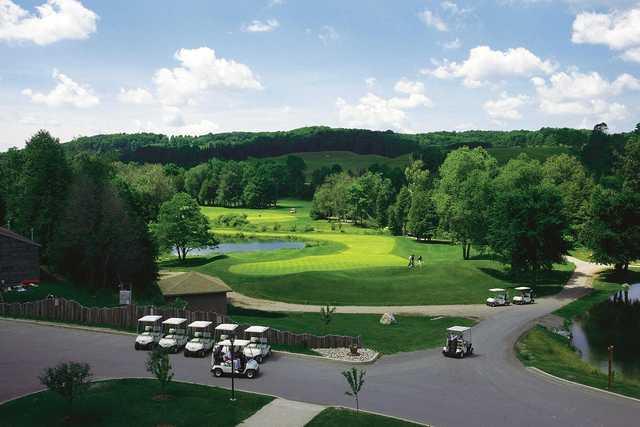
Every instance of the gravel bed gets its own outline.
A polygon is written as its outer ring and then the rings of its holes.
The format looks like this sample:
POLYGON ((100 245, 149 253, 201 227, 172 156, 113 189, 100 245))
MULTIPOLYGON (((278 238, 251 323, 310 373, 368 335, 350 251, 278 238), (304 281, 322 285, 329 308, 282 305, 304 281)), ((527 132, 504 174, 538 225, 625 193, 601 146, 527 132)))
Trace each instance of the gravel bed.
POLYGON ((370 349, 362 348, 358 350, 359 355, 353 357, 349 348, 314 348, 313 350, 319 353, 323 356, 329 358, 339 360, 355 362, 369 362, 375 360, 378 354, 375 350, 370 349))

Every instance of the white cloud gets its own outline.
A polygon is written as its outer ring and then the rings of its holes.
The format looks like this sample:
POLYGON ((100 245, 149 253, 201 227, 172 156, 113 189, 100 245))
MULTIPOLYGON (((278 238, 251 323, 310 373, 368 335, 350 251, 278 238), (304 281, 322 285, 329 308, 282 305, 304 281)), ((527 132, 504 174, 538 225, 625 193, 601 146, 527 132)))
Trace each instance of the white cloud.
POLYGON ((483 108, 492 119, 499 120, 514 120, 521 119, 522 115, 518 109, 527 103, 529 99, 526 95, 509 96, 507 93, 503 92, 500 96, 500 98, 495 100, 489 100, 483 104, 483 108))
POLYGON ((427 9, 426 9, 418 14, 419 19, 427 26, 435 29, 442 32, 448 31, 447 25, 438 15, 427 9))
POLYGON ((332 41, 335 41, 339 39, 339 33, 333 27, 328 25, 324 25, 321 29, 318 34, 318 38, 325 44, 327 44, 332 41))
POLYGON ((65 39, 87 39, 91 33, 96 31, 97 14, 83 6, 81 2, 74 0, 50 0, 36 7, 37 13, 32 14, 10 0, 0 0, 0 40, 9 41, 29 41, 39 45, 47 45, 65 39))
POLYGON ((52 107, 56 107, 66 105, 71 105, 78 108, 87 108, 99 104, 100 100, 93 92, 90 86, 77 83, 67 76, 54 69, 52 76, 57 82, 57 86, 48 93, 35 92, 29 88, 23 90, 22 94, 29 97, 33 103, 40 104, 44 104, 52 107))
POLYGON ((582 115, 595 116, 607 120, 622 120, 628 116, 627 107, 617 102, 610 102, 609 99, 619 95, 625 90, 640 90, 640 80, 626 73, 619 75, 614 81, 609 81, 596 72, 584 73, 574 70, 569 72, 560 72, 553 75, 549 78, 549 82, 541 78, 533 78, 532 82, 536 89, 540 110, 548 114, 559 115, 582 115))
POLYGON ((623 59, 631 61, 640 62, 640 3, 634 8, 623 11, 615 10, 609 14, 589 12, 583 12, 577 15, 573 23, 572 34, 572 42, 579 44, 600 44, 605 45, 614 50, 626 50, 622 55, 623 59))
POLYGON ((369 77, 365 79, 365 83, 367 87, 367 88, 371 89, 371 88, 375 87, 376 83, 377 83, 377 79, 373 77, 369 77))
POLYGON ((165 124, 172 127, 180 127, 186 124, 184 116, 182 110, 176 107, 170 106, 165 106, 163 109, 162 119, 165 124))
POLYGON ((145 89, 141 88, 131 89, 127 89, 121 88, 118 96, 118 100, 123 103, 128 104, 151 104, 154 100, 153 95, 145 89))
POLYGON ((484 85, 490 80, 513 76, 529 76, 543 74, 550 74, 555 69, 555 65, 549 60, 543 60, 525 48, 521 47, 508 49, 507 51, 493 50, 488 46, 478 46, 470 50, 468 58, 461 63, 445 60, 433 70, 425 69, 421 71, 423 74, 432 75, 437 78, 441 79, 462 78, 465 86, 470 87, 478 87, 484 85))
POLYGON ((242 27, 242 31, 247 32, 270 32, 274 30, 280 26, 279 22, 275 19, 270 19, 266 21, 254 20, 250 23, 242 27))
POLYGON ((219 125, 211 121, 207 120, 201 120, 198 122, 190 123, 182 125, 182 126, 167 130, 167 133, 173 135, 190 135, 197 136, 218 131, 221 127, 219 125))
POLYGON ((224 88, 261 90, 262 86, 247 65, 231 60, 216 57, 215 51, 207 47, 201 47, 194 49, 181 49, 175 53, 174 57, 180 62, 181 66, 173 69, 163 68, 156 71, 153 78, 153 82, 156 86, 159 100, 166 105, 178 105, 186 103, 193 103, 193 97, 211 88, 224 88))
POLYGON ((432 107, 432 102, 424 93, 424 85, 420 82, 414 82, 403 78, 395 84, 394 90, 404 96, 384 98, 370 92, 360 98, 356 104, 350 104, 342 98, 337 99, 336 104, 339 114, 340 121, 348 126, 355 127, 363 127, 375 129, 381 129, 394 128, 400 130, 406 130, 407 115, 405 110, 414 109, 420 107, 432 107))
POLYGON ((442 43, 442 47, 445 49, 449 49, 450 50, 455 49, 459 49, 462 45, 460 40, 458 39, 460 38, 455 38, 455 39, 448 42, 446 42, 442 43))
POLYGON ((283 4, 284 4, 284 0, 269 0, 268 7, 272 7, 279 6, 283 4))

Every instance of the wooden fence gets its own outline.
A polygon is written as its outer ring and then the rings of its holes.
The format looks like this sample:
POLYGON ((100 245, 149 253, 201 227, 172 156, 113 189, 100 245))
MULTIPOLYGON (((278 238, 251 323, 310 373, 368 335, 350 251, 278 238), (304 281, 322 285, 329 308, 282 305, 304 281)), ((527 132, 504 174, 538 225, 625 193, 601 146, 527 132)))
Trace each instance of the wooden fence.
MULTIPOLYGON (((137 319, 145 315, 152 314, 161 315, 165 319, 172 317, 186 318, 190 322, 198 320, 211 321, 216 324, 233 322, 230 317, 213 312, 183 310, 170 308, 157 308, 150 306, 139 306, 133 305, 107 308, 85 307, 76 302, 62 298, 54 298, 22 303, 0 303, 0 316, 46 320, 94 326, 114 327, 119 329, 136 330, 137 319)), ((270 329, 266 335, 271 344, 293 345, 311 348, 329 348, 348 347, 354 344, 362 348, 362 337, 332 335, 320 336, 304 333, 302 334, 270 329)), ((238 338, 246 337, 244 330, 251 325, 240 324, 238 338)))

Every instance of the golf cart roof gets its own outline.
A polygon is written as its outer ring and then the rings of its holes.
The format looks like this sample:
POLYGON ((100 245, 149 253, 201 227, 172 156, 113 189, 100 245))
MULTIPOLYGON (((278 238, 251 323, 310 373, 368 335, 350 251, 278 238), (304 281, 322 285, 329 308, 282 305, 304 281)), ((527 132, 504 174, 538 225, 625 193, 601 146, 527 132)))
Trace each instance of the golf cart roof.
MULTIPOLYGON (((239 339, 235 339, 233 343, 234 347, 238 346, 241 347, 247 346, 250 342, 249 340, 239 339)), ((219 342, 216 344, 223 346, 230 346, 232 341, 228 340, 224 340, 219 342)))
POLYGON ((492 288, 488 290, 491 292, 505 292, 505 289, 501 288, 492 288))
POLYGON ((188 325, 188 327, 197 328, 205 328, 212 324, 212 322, 210 321, 194 321, 188 325))
POLYGON ((263 333, 270 329, 269 327, 261 326, 250 326, 249 328, 245 329, 245 332, 250 333, 263 333))
POLYGON ((447 329, 447 331, 452 332, 459 332, 461 333, 467 331, 471 329, 470 327, 458 326, 452 326, 447 329))
POLYGON ((515 290, 520 291, 528 291, 532 289, 529 287, 516 287, 515 290))
POLYGON ((216 325, 215 330, 222 331, 233 331, 239 327, 239 325, 237 324, 221 324, 217 326, 216 325))
POLYGON ((184 318, 170 318, 162 322, 163 324, 170 325, 175 325, 177 326, 182 324, 186 322, 188 320, 184 318))
POLYGON ((138 319, 139 322, 155 322, 162 318, 162 316, 160 315, 146 315, 138 319))

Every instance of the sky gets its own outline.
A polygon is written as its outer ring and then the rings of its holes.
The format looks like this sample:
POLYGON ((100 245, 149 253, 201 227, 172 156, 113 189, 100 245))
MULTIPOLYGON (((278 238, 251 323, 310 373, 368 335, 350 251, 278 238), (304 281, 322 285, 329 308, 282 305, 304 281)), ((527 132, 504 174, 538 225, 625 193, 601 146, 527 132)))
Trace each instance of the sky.
POLYGON ((39 129, 47 129, 62 141, 99 133, 148 132, 197 135, 210 132, 287 130, 311 125, 417 132, 478 129, 538 129, 543 126, 589 128, 604 120, 612 131, 630 131, 640 119, 640 1, 616 0, 406 0, 398 1, 322 0, 170 1, 148 0, 0 0, 0 152, 23 143, 39 129))

